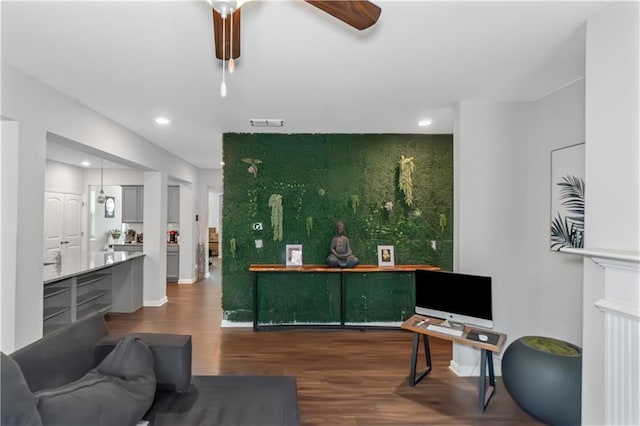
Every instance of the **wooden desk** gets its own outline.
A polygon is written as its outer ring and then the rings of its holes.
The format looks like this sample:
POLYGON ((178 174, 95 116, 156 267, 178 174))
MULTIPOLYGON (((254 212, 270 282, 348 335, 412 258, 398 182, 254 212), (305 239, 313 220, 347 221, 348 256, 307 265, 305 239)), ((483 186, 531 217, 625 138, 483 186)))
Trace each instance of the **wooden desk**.
POLYGON ((489 330, 465 326, 462 336, 455 336, 427 329, 428 324, 438 324, 444 321, 415 314, 402 324, 401 328, 414 332, 414 336, 410 374, 410 386, 414 386, 431 371, 431 361, 428 337, 430 336, 443 339, 481 349, 481 367, 479 379, 479 411, 483 413, 495 389, 495 379, 493 363, 493 353, 500 353, 506 341, 506 335, 489 330), (426 363, 426 369, 416 377, 416 369, 419 347, 420 336, 422 336, 426 363), (477 333, 484 334, 496 340, 494 343, 472 340, 477 333), (488 381, 486 375, 488 368, 488 381), (420 325, 420 321, 426 321, 420 325))
POLYGON ((353 328, 362 329, 370 327, 380 328, 380 326, 370 326, 362 325, 352 326, 345 323, 345 276, 350 273, 405 272, 414 272, 418 269, 424 269, 438 271, 442 268, 430 265, 397 265, 393 267, 380 267, 376 265, 358 265, 352 268, 343 268, 331 267, 321 264, 307 264, 300 266, 288 266, 280 264, 251 264, 248 270, 252 273, 253 295, 253 331, 294 327, 317 328, 353 328), (270 273, 319 273, 340 274, 340 324, 288 325, 289 324, 278 325, 270 325, 260 326, 258 319, 258 312, 259 308, 258 299, 259 284, 258 275, 261 273, 270 273))

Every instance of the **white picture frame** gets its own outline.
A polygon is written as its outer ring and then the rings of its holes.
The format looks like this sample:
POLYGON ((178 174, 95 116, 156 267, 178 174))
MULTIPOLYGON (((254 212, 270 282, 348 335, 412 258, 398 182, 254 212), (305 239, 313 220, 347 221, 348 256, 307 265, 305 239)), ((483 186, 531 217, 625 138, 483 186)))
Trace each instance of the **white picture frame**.
POLYGON ((285 256, 286 262, 286 266, 302 266, 303 262, 303 248, 301 244, 287 244, 286 247, 285 256))
POLYGON ((377 245, 378 253, 378 267, 391 267, 395 266, 394 250, 394 246, 390 245, 377 245))

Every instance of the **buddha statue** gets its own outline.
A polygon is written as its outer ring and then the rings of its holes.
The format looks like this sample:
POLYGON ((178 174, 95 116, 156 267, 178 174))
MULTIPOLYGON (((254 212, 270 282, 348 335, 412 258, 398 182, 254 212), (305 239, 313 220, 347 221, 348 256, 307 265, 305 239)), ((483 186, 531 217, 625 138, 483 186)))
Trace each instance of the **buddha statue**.
POLYGON ((326 261, 327 265, 331 267, 353 267, 358 264, 359 260, 351 251, 349 238, 344 235, 344 222, 338 221, 335 226, 335 235, 331 242, 330 253, 326 261))

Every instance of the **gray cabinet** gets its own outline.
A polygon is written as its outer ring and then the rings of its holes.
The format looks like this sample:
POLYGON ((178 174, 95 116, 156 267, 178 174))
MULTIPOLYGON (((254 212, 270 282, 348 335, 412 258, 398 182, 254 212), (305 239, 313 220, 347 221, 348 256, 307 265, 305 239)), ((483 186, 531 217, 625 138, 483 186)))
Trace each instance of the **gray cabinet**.
POLYGON ((178 282, 179 274, 179 245, 167 245, 167 282, 178 282))
POLYGON ((168 208, 167 223, 171 223, 175 224, 179 223, 180 219, 180 186, 175 186, 171 185, 173 186, 168 186, 168 208))
POLYGON ((143 223, 144 194, 144 186, 139 186, 122 186, 122 223, 143 223))
POLYGON ((139 243, 130 243, 128 244, 114 244, 114 251, 137 252, 143 252, 143 245, 139 243))

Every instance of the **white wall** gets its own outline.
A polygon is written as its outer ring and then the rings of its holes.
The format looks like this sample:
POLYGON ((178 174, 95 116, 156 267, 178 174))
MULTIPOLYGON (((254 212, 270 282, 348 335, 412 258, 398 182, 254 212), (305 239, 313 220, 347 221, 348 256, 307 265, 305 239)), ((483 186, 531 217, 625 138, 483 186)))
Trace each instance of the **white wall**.
MULTIPOLYGON (((98 204, 94 198, 88 197, 85 205, 93 206, 94 210, 94 236, 88 235, 92 239, 91 244, 93 251, 105 251, 111 241, 110 232, 113 228, 122 230, 122 187, 115 185, 104 185, 103 189, 105 196, 114 197, 115 205, 114 217, 105 218, 105 204, 98 204)), ((123 242, 124 239, 122 235, 118 242, 123 242)), ((99 185, 96 189, 96 196, 99 191, 99 185)))
MULTIPOLYGON (((525 104, 515 103, 463 102, 458 107, 456 113, 456 130, 454 134, 454 237, 457 248, 454 269, 459 272, 492 276, 494 329, 507 334, 511 341, 539 323, 537 286, 526 271, 527 267, 526 247, 530 244, 523 236, 523 187, 525 176, 520 152, 523 141, 521 128, 526 111, 525 104)), ((460 375, 479 374, 478 351, 455 344, 451 367, 460 375)))
MULTIPOLYGON (((42 270, 43 254, 41 248, 43 231, 44 193, 44 179, 47 137, 54 135, 89 146, 115 160, 122 159, 139 166, 141 170, 155 170, 186 183, 193 183, 199 189, 198 176, 199 170, 127 129, 39 82, 2 61, 2 114, 7 119, 17 121, 20 129, 17 155, 13 159, 17 165, 17 216, 8 226, 20 230, 20 237, 16 243, 15 281, 9 282, 3 279, 2 286, 15 286, 15 347, 19 348, 42 336, 42 270)), ((166 195, 165 204, 149 205, 150 211, 165 211, 165 223, 153 221, 157 229, 148 229, 152 225, 145 222, 145 240, 148 233, 164 233, 166 229, 166 195)), ((154 296, 166 290, 166 283, 150 278, 145 273, 144 285, 154 296)), ((152 252, 145 259, 145 263, 154 256, 158 256, 160 252, 152 252)), ((205 192, 194 196, 206 200, 207 196, 205 192)), ((153 197, 156 203, 162 202, 162 197, 153 197)), ((157 263, 166 262, 166 259, 157 259, 157 263)), ((195 214, 192 209, 188 216, 195 214)))
POLYGON ((15 321, 16 303, 16 254, 18 231, 16 226, 18 209, 17 205, 18 189, 16 183, 18 176, 18 167, 17 163, 18 153, 19 127, 18 122, 0 121, 1 131, 0 156, 0 229, 2 229, 2 244, 0 244, 0 342, 0 350, 6 353, 11 353, 16 347, 16 325, 15 321))
MULTIPOLYGON (((208 250, 208 219, 210 215, 209 197, 208 194, 211 192, 223 193, 223 173, 221 169, 217 169, 215 170, 201 170, 200 177, 200 188, 199 193, 207 195, 199 199, 199 209, 204 215, 200 217, 199 235, 200 241, 204 243, 208 250)), ((217 228, 221 239, 222 237, 222 231, 221 226, 217 228)), ((221 224, 223 218, 219 218, 221 224)))
POLYGON ((45 191, 50 192, 66 193, 70 194, 83 195, 86 191, 85 184, 84 170, 83 168, 61 163, 54 161, 46 160, 45 177, 45 191))
POLYGON ((580 259, 549 250, 551 172, 550 167, 550 154, 552 150, 584 142, 585 121, 584 112, 584 80, 580 80, 530 104, 527 109, 526 118, 523 129, 524 145, 522 146, 521 159, 526 177, 523 189, 523 237, 526 242, 527 274, 536 285, 540 303, 537 309, 540 322, 533 327, 522 331, 528 334, 534 333, 567 341, 582 346, 582 329, 580 325, 582 314, 582 263, 580 259))
MULTIPOLYGON (((614 2, 587 20, 586 57, 586 177, 585 248, 595 248, 640 251, 639 220, 640 216, 639 103, 639 78, 640 27, 639 20, 640 6, 638 2, 614 2)), ((584 424, 605 424, 604 390, 605 386, 604 333, 604 316, 593 304, 604 297, 604 272, 590 260, 584 260, 583 339, 583 375, 582 420, 584 424)), ((640 347, 639 336, 629 336, 636 340, 636 347, 640 347)))
MULTIPOLYGON (((549 251, 550 171, 550 151, 584 141, 584 83, 580 81, 535 102, 514 103, 464 102, 458 106, 454 143, 455 157, 456 271, 492 276, 493 291, 494 329, 508 335, 507 345, 523 335, 546 335, 581 345, 582 289, 582 265, 575 257, 549 251)), ((455 345, 452 366, 460 375, 479 374, 478 351, 455 345)))

